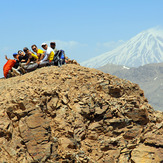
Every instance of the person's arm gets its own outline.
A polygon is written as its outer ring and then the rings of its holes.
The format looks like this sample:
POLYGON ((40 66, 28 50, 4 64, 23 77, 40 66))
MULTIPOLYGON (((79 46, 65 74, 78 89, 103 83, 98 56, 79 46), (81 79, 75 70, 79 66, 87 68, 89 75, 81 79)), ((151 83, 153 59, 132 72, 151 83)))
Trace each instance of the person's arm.
POLYGON ((30 63, 32 56, 31 57, 30 53, 27 61, 25 65, 28 65, 30 63))
POLYGON ((38 58, 37 58, 36 62, 40 61, 41 59, 42 53, 36 53, 38 58))
POLYGON ((36 61, 38 58, 38 56, 31 52, 29 52, 30 56, 34 58, 36 61))
POLYGON ((25 65, 28 65, 30 62, 30 58, 29 58, 25 65))
POLYGON ((40 60, 42 60, 43 59, 45 55, 45 50, 41 55, 40 60))
POLYGON ((55 48, 54 50, 54 54, 56 54, 58 50, 55 48))
POLYGON ((42 60, 39 62, 42 62, 48 60, 48 58, 47 53, 42 60))
POLYGON ((54 58, 54 51, 51 51, 50 56, 49 54, 48 60, 51 62, 54 58))
POLYGON ((23 59, 19 62, 25 62, 27 60, 23 59))
POLYGON ((9 57, 8 59, 6 54, 5 57, 6 58, 4 59, 9 60, 9 57))

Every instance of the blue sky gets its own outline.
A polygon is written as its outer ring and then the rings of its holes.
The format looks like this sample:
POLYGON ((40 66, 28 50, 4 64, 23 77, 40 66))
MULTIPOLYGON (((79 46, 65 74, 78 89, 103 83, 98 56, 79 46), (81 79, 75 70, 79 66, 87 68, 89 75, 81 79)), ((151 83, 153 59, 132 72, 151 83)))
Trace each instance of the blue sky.
POLYGON ((7 0, 1 1, 0 10, 0 62, 0 77, 3 77, 3 66, 6 61, 4 57, 5 53, 10 58, 12 58, 12 54, 25 47, 30 48, 32 44, 36 44, 40 48, 41 43, 45 42, 49 43, 50 41, 55 40, 57 44, 57 48, 65 50, 68 57, 72 59, 76 59, 79 63, 86 60, 99 55, 112 49, 144 30, 158 26, 163 27, 163 21, 162 17, 163 13, 162 7, 163 5, 163 0, 90 0, 43 0, 7 0))

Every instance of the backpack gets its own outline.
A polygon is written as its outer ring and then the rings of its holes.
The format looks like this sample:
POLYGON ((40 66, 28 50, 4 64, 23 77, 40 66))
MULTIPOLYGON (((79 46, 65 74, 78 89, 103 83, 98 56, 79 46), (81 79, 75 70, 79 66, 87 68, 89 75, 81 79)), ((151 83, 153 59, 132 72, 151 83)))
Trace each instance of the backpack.
POLYGON ((55 66, 59 66, 59 67, 63 65, 65 62, 65 52, 62 50, 58 50, 54 56, 54 60, 53 58, 54 64, 55 66))

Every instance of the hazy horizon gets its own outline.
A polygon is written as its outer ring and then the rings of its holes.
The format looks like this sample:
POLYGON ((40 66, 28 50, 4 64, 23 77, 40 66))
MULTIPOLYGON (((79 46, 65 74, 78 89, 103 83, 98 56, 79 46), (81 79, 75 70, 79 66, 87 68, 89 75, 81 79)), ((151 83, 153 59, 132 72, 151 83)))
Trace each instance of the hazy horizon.
POLYGON ((132 1, 126 0, 122 1, 106 0, 101 1, 97 0, 83 1, 65 1, 67 0, 60 1, 46 0, 48 1, 36 0, 34 1, 30 0, 26 1, 14 0, 16 1, 7 0, 1 2, 0 12, 1 18, 1 27, 0 34, 1 32, 0 65, 0 77, 3 77, 3 66, 6 62, 4 55, 6 55, 10 58, 13 58, 12 54, 25 47, 30 48, 32 44, 36 44, 40 48, 41 43, 44 42, 56 41, 58 49, 63 49, 69 58, 75 59, 80 63, 91 58, 113 49, 122 44, 142 31, 158 26, 163 27, 163 24, 161 16, 163 13, 162 9, 163 1, 159 0, 155 1, 154 0, 144 1, 132 1))

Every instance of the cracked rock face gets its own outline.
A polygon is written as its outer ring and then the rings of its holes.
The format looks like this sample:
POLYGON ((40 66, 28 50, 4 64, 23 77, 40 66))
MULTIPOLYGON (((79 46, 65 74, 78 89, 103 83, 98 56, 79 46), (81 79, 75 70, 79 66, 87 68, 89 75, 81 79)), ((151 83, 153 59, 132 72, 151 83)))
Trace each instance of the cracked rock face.
POLYGON ((148 104, 148 100, 145 98, 144 93, 137 84, 132 83, 129 81, 120 79, 115 76, 93 69, 86 68, 78 65, 64 65, 61 67, 49 67, 41 68, 35 71, 22 76, 5 79, 0 80, 0 162, 21 162, 26 163, 33 162, 82 162, 96 162, 103 163, 107 162, 112 163, 136 163, 145 162, 154 163, 163 161, 163 113, 155 110, 148 104))

